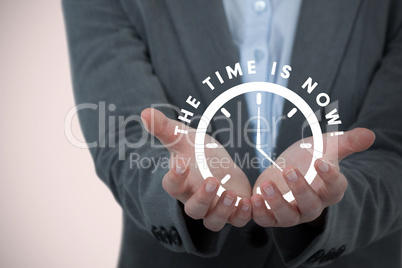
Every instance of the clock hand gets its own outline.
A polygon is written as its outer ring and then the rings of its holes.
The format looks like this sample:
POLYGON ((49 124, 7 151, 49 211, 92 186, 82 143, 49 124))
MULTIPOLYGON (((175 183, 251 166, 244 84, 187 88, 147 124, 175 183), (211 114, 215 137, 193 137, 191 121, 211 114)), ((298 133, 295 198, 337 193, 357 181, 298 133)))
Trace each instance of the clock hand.
POLYGON ((257 127, 256 147, 256 149, 265 157, 276 167, 281 171, 283 171, 262 149, 261 144, 260 124, 261 117, 260 114, 260 106, 258 106, 257 127))

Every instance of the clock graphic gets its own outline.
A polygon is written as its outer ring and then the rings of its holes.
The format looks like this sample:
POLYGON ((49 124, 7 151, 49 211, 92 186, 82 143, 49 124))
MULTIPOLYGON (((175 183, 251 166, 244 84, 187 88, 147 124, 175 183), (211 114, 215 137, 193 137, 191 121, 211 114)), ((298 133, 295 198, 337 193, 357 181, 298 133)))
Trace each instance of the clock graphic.
MULTIPOLYGON (((203 114, 196 129, 195 140, 195 158, 201 174, 204 180, 213 176, 207 162, 205 154, 205 148, 213 149, 218 147, 218 144, 205 143, 206 132, 213 118, 221 113, 226 117, 230 119, 231 113, 224 108, 225 104, 234 98, 241 95, 253 92, 256 93, 256 103, 258 111, 257 119, 256 148, 262 155, 270 161, 275 168, 282 170, 263 150, 264 141, 261 140, 261 113, 260 115, 261 106, 265 104, 261 100, 261 93, 267 92, 275 94, 287 100, 292 103, 294 107, 287 113, 287 118, 292 118, 297 112, 301 112, 306 120, 311 130, 313 139, 313 143, 300 143, 300 148, 312 149, 312 159, 305 176, 306 181, 311 184, 317 174, 314 166, 314 162, 323 156, 323 134, 318 120, 315 114, 309 105, 297 94, 291 90, 283 86, 277 84, 266 82, 251 82, 235 86, 227 90, 222 93, 212 101, 203 114)), ((225 190, 225 184, 230 180, 236 178, 231 178, 230 174, 226 174, 223 178, 217 178, 222 181, 217 193, 219 197, 225 190)), ((291 190, 283 195, 284 199, 290 202, 295 200, 291 190)), ((238 197, 236 204, 240 201, 241 197, 238 197)), ((257 193, 262 193, 258 187, 257 193)))

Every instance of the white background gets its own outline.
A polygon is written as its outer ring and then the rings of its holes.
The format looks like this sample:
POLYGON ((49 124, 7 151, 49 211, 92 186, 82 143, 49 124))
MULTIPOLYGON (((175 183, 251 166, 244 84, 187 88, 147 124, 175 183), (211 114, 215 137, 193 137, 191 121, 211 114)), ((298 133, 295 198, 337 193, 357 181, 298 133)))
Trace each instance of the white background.
MULTIPOLYGON (((64 133, 64 118, 69 109, 74 105, 70 79, 66 41, 60 1, 54 0, 0 0, 0 175, 0 267, 115 267, 118 256, 121 232, 121 211, 107 187, 96 177, 92 161, 87 150, 73 147, 66 139, 64 133)), ((76 136, 82 139, 76 117, 73 125, 76 136)))

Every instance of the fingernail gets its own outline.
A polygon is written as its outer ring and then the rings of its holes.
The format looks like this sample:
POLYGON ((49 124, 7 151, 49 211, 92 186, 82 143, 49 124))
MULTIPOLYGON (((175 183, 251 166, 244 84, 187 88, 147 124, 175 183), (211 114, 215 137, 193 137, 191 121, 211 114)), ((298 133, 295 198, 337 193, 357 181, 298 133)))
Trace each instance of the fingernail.
POLYGON ((183 175, 184 174, 186 170, 185 167, 181 166, 182 165, 177 164, 175 170, 176 174, 181 175, 183 175))
POLYGON ((234 200, 234 198, 230 196, 226 195, 223 201, 224 206, 230 207, 232 204, 234 200))
POLYGON ((209 181, 208 181, 205 187, 205 189, 207 193, 211 193, 215 191, 217 187, 217 184, 213 182, 209 181))
POLYGON ((326 173, 328 172, 330 168, 328 164, 325 161, 321 160, 320 160, 318 164, 318 168, 322 173, 326 173))
POLYGON ((271 197, 275 195, 275 190, 273 186, 269 184, 268 185, 263 188, 263 189, 265 193, 268 197, 271 197))
POLYGON ((255 207, 261 207, 262 206, 262 202, 260 198, 256 199, 254 199, 253 203, 255 207))
POLYGON ((249 204, 242 204, 242 208, 241 206, 242 211, 247 212, 248 211, 250 207, 249 204))
POLYGON ((293 169, 289 170, 289 171, 285 173, 286 178, 291 182, 295 182, 299 179, 298 178, 296 171, 293 169))

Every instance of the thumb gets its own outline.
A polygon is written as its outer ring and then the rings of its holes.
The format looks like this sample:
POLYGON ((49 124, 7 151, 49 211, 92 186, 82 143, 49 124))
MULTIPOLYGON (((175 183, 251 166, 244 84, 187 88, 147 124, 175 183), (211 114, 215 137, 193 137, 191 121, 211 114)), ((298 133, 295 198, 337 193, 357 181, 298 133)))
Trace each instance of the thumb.
POLYGON ((176 121, 168 118, 161 112, 153 108, 147 108, 142 111, 141 116, 145 129, 150 133, 159 139, 161 142, 167 149, 172 150, 182 145, 183 141, 182 133, 176 132, 176 127, 180 129, 189 129, 186 125, 176 121))
POLYGON ((343 136, 339 136, 339 140, 338 157, 339 161, 351 154, 356 152, 360 152, 368 149, 374 143, 375 137, 374 132, 368 129, 364 128, 356 128, 352 130, 347 132, 343 136))

